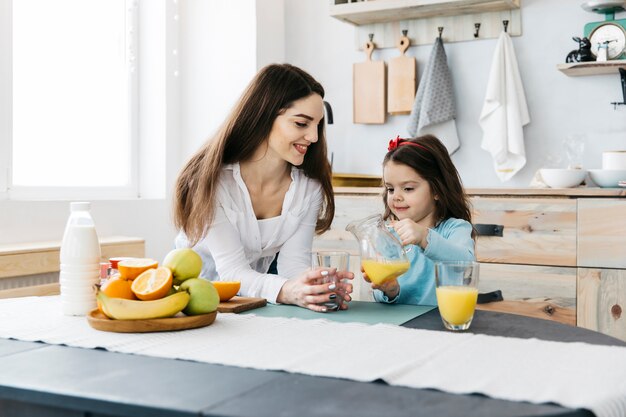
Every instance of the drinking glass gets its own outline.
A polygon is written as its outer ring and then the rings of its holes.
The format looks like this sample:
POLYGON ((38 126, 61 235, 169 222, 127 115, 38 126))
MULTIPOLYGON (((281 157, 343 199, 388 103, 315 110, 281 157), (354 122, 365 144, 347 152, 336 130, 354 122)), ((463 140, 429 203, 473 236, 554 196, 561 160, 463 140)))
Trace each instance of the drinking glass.
MULTIPOLYGON (((340 251, 314 251, 312 255, 312 264, 313 268, 321 267, 328 270, 329 274, 322 278, 320 284, 330 283, 334 283, 337 287, 341 280, 337 275, 337 271, 348 271, 349 259, 349 253, 340 251)), ((333 311, 339 309, 343 300, 341 295, 336 291, 336 297, 321 304, 320 305, 327 307, 327 311, 333 311)))
POLYGON ((460 331, 469 329, 473 318, 478 295, 479 267, 479 263, 474 261, 437 261, 435 265, 436 293, 439 311, 444 325, 446 329, 454 331, 460 331))

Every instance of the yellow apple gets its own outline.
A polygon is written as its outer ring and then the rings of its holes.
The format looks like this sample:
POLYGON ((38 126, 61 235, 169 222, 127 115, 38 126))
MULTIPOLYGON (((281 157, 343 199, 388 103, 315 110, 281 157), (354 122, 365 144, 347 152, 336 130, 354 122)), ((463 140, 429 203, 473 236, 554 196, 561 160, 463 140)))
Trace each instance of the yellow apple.
POLYGON ((203 263, 201 257, 193 249, 187 248, 180 248, 169 251, 161 265, 167 267, 172 271, 174 285, 178 285, 184 281, 191 278, 197 278, 201 272, 203 263))
POLYGON ((187 305, 183 311, 184 314, 189 315, 195 315, 211 313, 217 309, 220 300, 218 292, 210 281, 200 278, 191 278, 184 281, 179 287, 179 291, 185 291, 189 293, 190 299, 187 305))

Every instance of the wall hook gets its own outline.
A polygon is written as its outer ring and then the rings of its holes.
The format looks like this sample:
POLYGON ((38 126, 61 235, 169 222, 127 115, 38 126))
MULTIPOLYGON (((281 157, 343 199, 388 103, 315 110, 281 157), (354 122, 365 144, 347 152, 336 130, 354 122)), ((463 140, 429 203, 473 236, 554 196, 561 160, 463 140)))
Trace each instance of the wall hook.
POLYGON ((408 30, 402 30, 402 35, 396 45, 400 51, 404 54, 408 48, 410 44, 410 40, 407 36, 408 32, 408 30))
POLYGON ((374 35, 375 34, 371 33, 369 35, 368 33, 369 39, 370 40, 368 41, 373 42, 373 39, 374 35))
POLYGON ((614 102, 610 103, 614 106, 614 110, 616 110, 618 105, 626 105, 626 70, 623 68, 619 68, 623 98, 623 102, 614 102))
POLYGON ((502 21, 504 28, 504 32, 508 32, 508 28, 509 20, 504 20, 502 21))
POLYGON ((479 36, 479 32, 481 25, 481 23, 475 23, 474 26, 475 27, 474 38, 478 38, 479 36))
POLYGON ((444 27, 438 27, 439 39, 443 38, 442 37, 442 33, 444 29, 444 27))

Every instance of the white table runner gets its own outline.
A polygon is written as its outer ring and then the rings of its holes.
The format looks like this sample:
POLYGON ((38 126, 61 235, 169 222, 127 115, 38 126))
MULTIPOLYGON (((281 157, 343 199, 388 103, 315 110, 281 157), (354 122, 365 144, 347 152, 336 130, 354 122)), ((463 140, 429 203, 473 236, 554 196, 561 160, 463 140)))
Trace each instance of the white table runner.
POLYGON ((369 325, 358 323, 338 323, 325 320, 307 320, 259 317, 252 315, 219 314, 212 326, 178 332, 127 334, 103 332, 92 329, 84 317, 62 316, 59 297, 29 297, 0 300, 0 337, 86 348, 103 348, 110 351, 269 370, 278 370, 327 377, 338 377, 361 381, 382 379, 391 385, 433 389, 460 394, 479 393, 498 399, 539 403, 553 402, 566 407, 591 409, 598 417, 626 417, 626 348, 622 347, 557 342, 411 329, 390 325, 369 325))

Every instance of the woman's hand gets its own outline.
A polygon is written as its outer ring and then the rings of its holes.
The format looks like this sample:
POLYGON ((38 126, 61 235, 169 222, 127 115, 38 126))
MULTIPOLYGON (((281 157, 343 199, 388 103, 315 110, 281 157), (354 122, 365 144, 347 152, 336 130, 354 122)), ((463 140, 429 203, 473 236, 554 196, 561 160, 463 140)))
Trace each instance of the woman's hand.
MULTIPOLYGON (((352 284, 346 282, 330 283, 322 283, 323 279, 331 270, 320 268, 303 273, 300 277, 288 280, 283 285, 277 297, 277 302, 284 304, 293 304, 319 312, 326 312, 327 308, 320 304, 334 300, 338 297, 341 297, 340 308, 345 310, 349 307, 343 302, 348 302, 352 299, 349 294, 352 292, 352 284)), ((338 279, 353 279, 354 274, 346 271, 339 271, 337 274, 338 279)))
POLYGON ((418 245, 424 249, 427 247, 427 237, 429 229, 417 223, 410 219, 402 219, 404 220, 395 221, 391 223, 394 229, 397 233, 403 245, 410 245, 408 244, 418 245))
POLYGON ((342 311, 348 309, 348 304, 352 299, 350 295, 353 291, 353 285, 346 280, 354 280, 354 273, 347 271, 337 271, 337 278, 338 282, 335 289, 337 296, 341 297, 342 299, 339 304, 342 311))
POLYGON ((379 285, 371 282, 371 281, 365 272, 363 268, 361 268, 362 274, 365 281, 371 284, 372 289, 380 290, 390 299, 394 299, 399 293, 400 287, 396 279, 389 280, 379 285))

